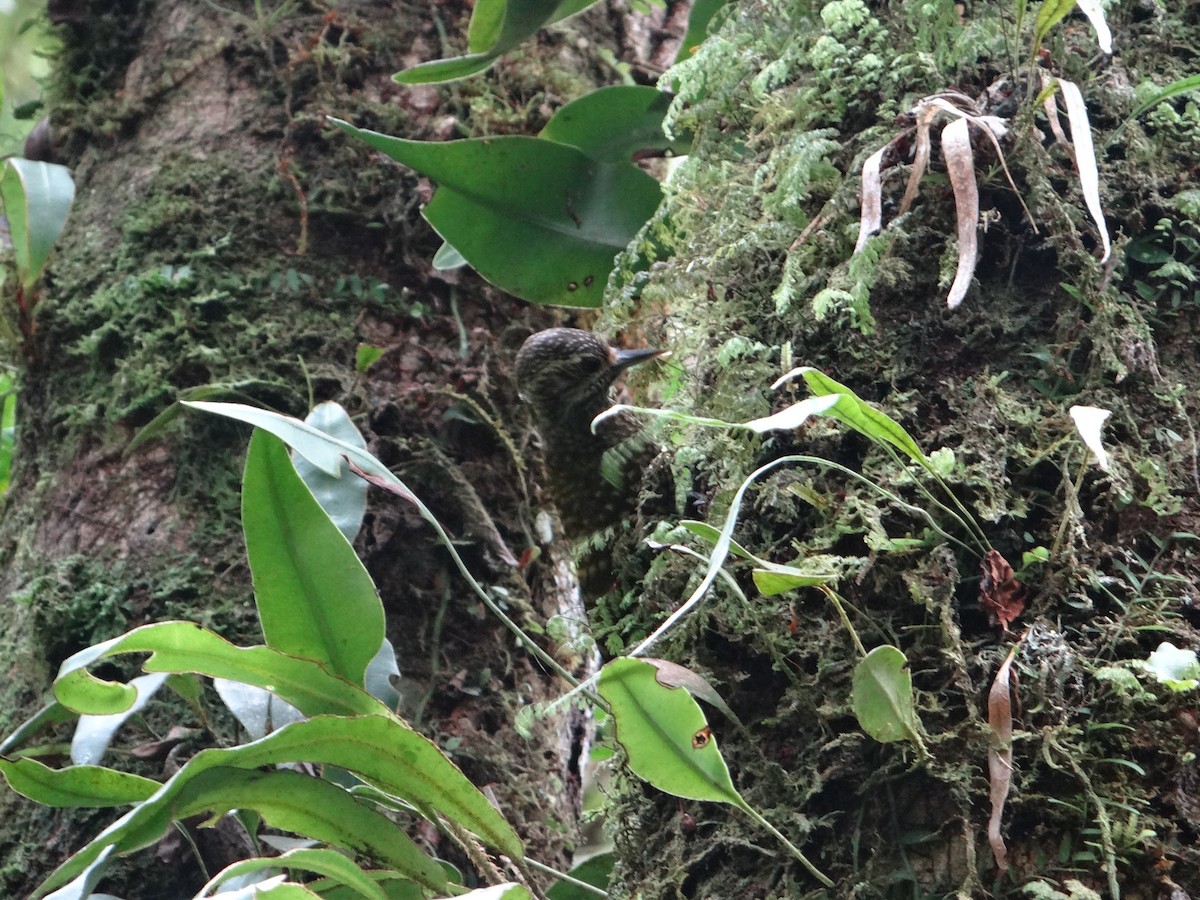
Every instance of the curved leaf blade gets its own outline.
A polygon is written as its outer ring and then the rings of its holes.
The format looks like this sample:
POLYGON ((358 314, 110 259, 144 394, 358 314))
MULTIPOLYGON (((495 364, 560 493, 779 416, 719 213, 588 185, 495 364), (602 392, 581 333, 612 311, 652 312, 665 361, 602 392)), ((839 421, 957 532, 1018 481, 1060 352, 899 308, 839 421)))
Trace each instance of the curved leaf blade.
POLYGON ((56 770, 30 758, 13 760, 0 759, 0 772, 12 790, 42 805, 59 808, 104 808, 141 802, 151 796, 160 788, 160 784, 152 779, 99 766, 75 765, 56 770))
POLYGON ((276 437, 257 429, 250 441, 243 482, 242 515, 247 550, 259 615, 267 645, 284 653, 322 662, 334 673, 355 684, 362 684, 365 671, 384 639, 384 612, 375 586, 349 542, 312 495, 293 466, 284 443, 276 437))
POLYGON ((598 306, 616 254, 625 248, 655 211, 663 195, 657 181, 632 165, 596 161, 577 148, 541 138, 513 136, 434 143, 410 141, 360 129, 335 119, 336 125, 376 149, 438 182, 438 189, 423 213, 433 227, 484 277, 497 286, 530 301, 575 306, 598 306))
POLYGON ((136 699, 136 691, 127 685, 95 679, 84 667, 100 660, 128 653, 151 653, 142 666, 148 672, 193 673, 243 682, 272 691, 305 714, 374 715, 386 713, 386 708, 360 688, 336 676, 312 660, 288 656, 266 646, 239 647, 194 623, 175 621, 142 626, 115 639, 77 653, 62 664, 53 689, 61 704, 80 713, 104 714, 124 711, 136 699))
POLYGON ((600 694, 610 705, 618 741, 626 751, 629 765, 633 772, 660 790, 683 798, 729 803, 745 809, 745 803, 733 785, 727 768, 700 708, 687 691, 665 687, 657 679, 657 668, 641 660, 623 658, 610 661, 601 671, 597 687, 600 694))
POLYGON ((884 645, 875 648, 855 666, 853 676, 852 701, 854 712, 863 730, 877 741, 887 743, 905 740, 921 745, 919 726, 913 707, 912 681, 905 655, 894 646, 884 645))
POLYGON ((673 95, 648 86, 632 85, 615 85, 595 90, 560 108, 539 134, 540 138, 576 147, 595 160, 613 163, 630 162, 640 151, 669 152, 678 155, 689 153, 692 139, 669 139, 663 131, 663 123, 673 95))
POLYGON ((74 196, 74 183, 68 170, 61 165, 10 157, 4 163, 0 176, 0 196, 8 221, 19 280, 26 291, 32 288, 44 269, 51 249, 64 227, 74 196))

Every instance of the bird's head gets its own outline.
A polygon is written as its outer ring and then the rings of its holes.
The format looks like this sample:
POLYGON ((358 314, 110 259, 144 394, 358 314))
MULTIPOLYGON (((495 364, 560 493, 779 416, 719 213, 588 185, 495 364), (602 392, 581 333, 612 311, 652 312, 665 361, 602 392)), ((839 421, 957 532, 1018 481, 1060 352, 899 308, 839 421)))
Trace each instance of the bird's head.
POLYGON ((610 388, 619 375, 631 366, 643 361, 663 355, 666 351, 650 349, 624 350, 614 348, 591 332, 572 328, 554 328, 535 333, 525 341, 516 358, 516 376, 520 393, 530 404, 541 421, 589 421, 610 405, 610 388))

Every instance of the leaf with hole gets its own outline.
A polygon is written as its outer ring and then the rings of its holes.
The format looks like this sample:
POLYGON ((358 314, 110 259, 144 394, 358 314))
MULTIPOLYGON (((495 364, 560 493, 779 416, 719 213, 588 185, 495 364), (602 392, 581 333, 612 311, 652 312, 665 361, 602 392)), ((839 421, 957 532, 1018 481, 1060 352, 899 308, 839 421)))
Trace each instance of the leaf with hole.
POLYGON ((659 682, 657 669, 646 661, 625 658, 609 661, 601 671, 597 689, 610 706, 617 740, 626 752, 630 770, 663 792, 684 798, 729 803, 744 809, 745 803, 732 784, 728 770, 700 708, 687 691, 667 687, 659 682))

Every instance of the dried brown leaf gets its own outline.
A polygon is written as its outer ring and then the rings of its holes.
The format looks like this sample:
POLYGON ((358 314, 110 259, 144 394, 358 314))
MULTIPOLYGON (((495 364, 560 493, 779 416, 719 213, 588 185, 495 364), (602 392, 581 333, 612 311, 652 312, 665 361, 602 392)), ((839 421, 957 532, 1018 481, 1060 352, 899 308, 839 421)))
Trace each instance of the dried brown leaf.
POLYGON ((862 175, 860 229, 854 252, 858 253, 864 246, 869 237, 878 232, 882 226, 882 184, 881 167, 884 154, 890 145, 885 145, 867 158, 862 167, 862 175))
POLYGON ((1013 568, 998 551, 991 549, 985 555, 981 563, 982 575, 980 586, 980 606, 987 614, 991 623, 1003 627, 1006 631, 1010 623, 1022 613, 1025 607, 1026 589, 1014 576, 1013 568))
POLYGON ((899 214, 903 214, 909 210, 917 195, 920 181, 927 170, 931 153, 930 127, 937 110, 934 106, 927 104, 918 104, 916 111, 916 138, 913 164, 899 208, 899 214))
POLYGON ((1011 790, 1012 770, 1012 738, 1013 734, 1012 693, 1010 682, 1011 664, 1018 649, 1014 646, 998 671, 989 691, 988 700, 988 713, 990 744, 988 755, 991 813, 987 830, 988 838, 998 870, 1003 873, 1007 868, 1007 849, 1001 833, 1001 823, 1004 806, 1011 790))
POLYGON ((960 304, 968 291, 975 269, 978 251, 977 242, 977 230, 979 218, 979 199, 968 122, 965 118, 950 123, 941 131, 941 145, 955 199, 958 239, 958 261, 955 277, 947 296, 947 304, 952 310, 960 304))

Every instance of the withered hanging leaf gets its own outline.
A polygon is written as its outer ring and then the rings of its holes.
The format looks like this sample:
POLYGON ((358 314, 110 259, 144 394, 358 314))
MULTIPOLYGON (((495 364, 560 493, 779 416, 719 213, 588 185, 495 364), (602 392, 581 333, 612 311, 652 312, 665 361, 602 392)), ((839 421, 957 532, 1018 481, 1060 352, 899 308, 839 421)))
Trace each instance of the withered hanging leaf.
POLYGON ((957 221, 958 261, 955 277, 947 296, 947 306, 952 310, 961 303, 967 292, 974 274, 977 258, 977 231, 979 220, 979 199, 968 122, 966 118, 953 121, 942 130, 941 143, 947 171, 954 194, 957 221))
POLYGON ((1026 589, 1014 576, 1014 569, 998 551, 991 549, 985 555, 981 563, 982 575, 980 586, 980 606, 987 614, 992 625, 999 625, 1007 631, 1008 627, 1025 609, 1026 589))
POLYGON ((1013 727, 1010 679, 1011 664, 1018 649, 1014 646, 996 674, 988 695, 988 714, 990 738, 988 756, 991 810, 987 831, 989 843, 992 849, 997 868, 1002 874, 1007 868, 1007 848, 1000 832, 1003 809, 1011 789, 1012 769, 1012 746, 1013 727))
POLYGON ((931 124, 939 108, 932 104, 919 104, 915 111, 916 129, 915 151, 911 170, 901 202, 898 214, 902 215, 910 209, 917 196, 920 180, 928 169, 931 152, 931 124))
POLYGON ((881 168, 883 157, 889 145, 885 145, 867 158, 862 167, 861 205, 860 228, 854 252, 858 253, 865 245, 869 237, 879 232, 882 225, 882 185, 881 168))
POLYGON ((1111 245, 1099 193, 1099 175, 1087 108, 1079 88, 1073 82, 1059 78, 1058 83, 1067 110, 1081 190, 1087 207, 1097 227, 1103 248, 1101 263, 1107 262, 1111 254, 1111 245))

